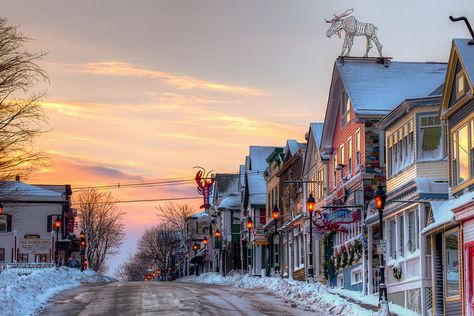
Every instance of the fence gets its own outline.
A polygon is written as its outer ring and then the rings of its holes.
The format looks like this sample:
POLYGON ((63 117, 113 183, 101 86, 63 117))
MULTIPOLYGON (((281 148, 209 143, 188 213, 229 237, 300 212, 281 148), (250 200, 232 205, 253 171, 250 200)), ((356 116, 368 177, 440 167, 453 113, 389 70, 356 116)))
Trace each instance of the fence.
POLYGON ((38 269, 45 269, 54 268, 56 267, 54 263, 10 263, 8 264, 1 264, 0 267, 0 272, 3 271, 7 270, 11 271, 16 272, 19 274, 29 274, 38 269))

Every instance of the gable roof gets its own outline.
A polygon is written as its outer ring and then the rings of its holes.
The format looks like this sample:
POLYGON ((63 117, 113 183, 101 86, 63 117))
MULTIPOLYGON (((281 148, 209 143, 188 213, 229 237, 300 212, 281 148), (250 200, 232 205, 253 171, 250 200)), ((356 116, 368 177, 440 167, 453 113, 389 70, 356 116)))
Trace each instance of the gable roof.
POLYGON ((447 67, 447 63, 407 62, 389 62, 386 66, 369 57, 350 60, 343 60, 339 59, 335 61, 328 100, 321 144, 321 149, 325 152, 330 151, 333 138, 336 119, 342 95, 341 91, 345 90, 349 96, 355 116, 359 119, 380 119, 391 111, 404 100, 410 98, 417 98, 427 96, 443 84, 447 67))
POLYGON ((249 199, 251 206, 261 206, 266 204, 266 182, 264 176, 264 172, 267 167, 267 163, 266 158, 271 154, 275 147, 265 146, 250 146, 248 159, 246 165, 246 171, 248 187, 249 199))
POLYGON ((313 139, 317 145, 318 149, 319 148, 321 144, 321 140, 324 126, 324 123, 310 123, 310 136, 312 133, 313 139))
POLYGON ((28 200, 28 198, 47 198, 62 199, 63 195, 61 193, 50 190, 45 189, 35 186, 18 181, 2 181, 0 184, 0 195, 17 200, 28 200))
POLYGON ((386 114, 405 99, 410 98, 414 98, 427 96, 443 83, 447 67, 445 63, 394 62, 390 62, 387 68, 383 64, 362 62, 344 62, 336 61, 335 66, 342 79, 344 87, 348 94, 352 104, 354 112, 357 114, 374 115, 381 115, 386 114))
POLYGON ((474 48, 472 45, 468 45, 469 39, 453 39, 450 52, 448 68, 445 78, 445 82, 440 110, 441 117, 446 117, 453 107, 450 107, 450 104, 452 96, 452 90, 454 86, 455 76, 456 76, 458 64, 463 68, 466 74, 466 79, 470 87, 469 88, 471 92, 471 98, 474 91, 474 48))
POLYGON ((463 67, 467 74, 468 79, 471 84, 471 87, 474 80, 474 45, 468 45, 469 39, 454 39, 453 44, 457 49, 463 67))

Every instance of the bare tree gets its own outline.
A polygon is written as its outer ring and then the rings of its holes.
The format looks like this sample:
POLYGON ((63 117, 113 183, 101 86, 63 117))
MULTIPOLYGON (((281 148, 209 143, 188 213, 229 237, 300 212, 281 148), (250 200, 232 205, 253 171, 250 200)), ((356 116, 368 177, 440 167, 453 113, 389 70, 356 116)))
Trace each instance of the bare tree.
POLYGON ((150 267, 150 263, 148 259, 141 253, 139 252, 132 256, 129 256, 123 264, 119 266, 115 273, 116 276, 125 280, 130 281, 143 281, 148 268, 150 267))
POLYGON ((149 229, 145 230, 138 243, 138 253, 152 263, 154 269, 159 268, 166 280, 168 270, 171 266, 173 256, 175 256, 181 242, 181 239, 177 231, 170 225, 166 223, 161 223, 149 229))
POLYGON ((29 174, 33 168, 43 161, 43 155, 33 148, 33 142, 43 131, 43 125, 47 119, 39 103, 45 93, 43 92, 33 91, 37 85, 48 81, 47 75, 37 63, 45 55, 41 53, 31 52, 24 48, 29 39, 18 30, 18 26, 11 26, 6 18, 0 18, 0 180, 8 180, 17 175, 24 176, 29 174))
POLYGON ((180 266, 184 265, 186 261, 187 256, 189 256, 189 245, 191 237, 187 228, 187 218, 191 216, 196 212, 192 206, 185 204, 180 204, 172 202, 157 206, 157 210, 160 212, 157 215, 162 221, 168 224, 177 231, 180 241, 176 254, 177 259, 180 266))
POLYGON ((103 263, 107 256, 117 254, 125 238, 125 228, 122 219, 124 213, 117 208, 115 201, 109 192, 99 192, 93 189, 80 192, 75 199, 74 203, 78 210, 81 228, 86 234, 87 247, 86 254, 89 265, 93 270, 102 272, 107 269, 103 263))

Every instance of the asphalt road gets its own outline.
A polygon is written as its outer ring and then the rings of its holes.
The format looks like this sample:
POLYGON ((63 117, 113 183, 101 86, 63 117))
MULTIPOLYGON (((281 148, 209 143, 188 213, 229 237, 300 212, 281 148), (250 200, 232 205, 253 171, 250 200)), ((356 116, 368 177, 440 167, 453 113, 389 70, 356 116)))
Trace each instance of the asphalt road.
POLYGON ((229 316, 236 315, 246 315, 250 316, 261 315, 327 315, 317 310, 305 311, 303 306, 299 307, 291 307, 291 303, 275 296, 271 292, 255 289, 245 289, 222 286, 173 282, 116 282, 103 285, 88 285, 62 292, 51 300, 49 305, 41 311, 40 315, 66 315, 70 316, 77 315, 85 316, 92 315, 221 315, 229 316))

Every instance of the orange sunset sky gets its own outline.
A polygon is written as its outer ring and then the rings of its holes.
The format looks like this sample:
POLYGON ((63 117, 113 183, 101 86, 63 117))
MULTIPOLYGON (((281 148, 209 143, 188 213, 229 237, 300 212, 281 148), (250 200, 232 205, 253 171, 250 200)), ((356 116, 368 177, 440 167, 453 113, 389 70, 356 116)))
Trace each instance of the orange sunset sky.
MULTIPOLYGON (((211 1, 86 1, 72 2, 47 0, 41 1, 2 1, 2 15, 20 26, 22 32, 33 40, 27 44, 31 50, 48 52, 41 64, 49 75, 50 83, 43 87, 49 92, 42 104, 49 118, 48 133, 37 140, 37 146, 46 152, 50 158, 47 166, 39 170, 26 181, 33 183, 71 184, 75 187, 93 185, 137 182, 168 178, 192 178, 197 165, 220 172, 237 172, 239 164, 243 163, 249 145, 270 145, 283 146, 288 138, 303 141, 310 121, 323 121, 333 62, 340 52, 342 40, 325 36, 328 25, 322 20, 353 6, 355 17, 378 25, 385 54, 397 60, 430 61, 447 61, 451 38, 469 36, 463 25, 450 23, 447 16, 472 14, 472 0, 441 2, 434 7, 432 1, 397 1, 398 6, 377 0, 341 1, 277 1, 273 0, 211 1), (431 6, 429 17, 421 13, 431 6)), ((110 261, 111 271, 134 250, 137 238, 143 230, 157 222, 156 202, 120 204, 126 215, 127 238, 121 254, 110 261)), ((151 199, 196 196, 195 185, 110 190, 118 200, 151 199)), ((353 55, 362 55, 365 41, 357 38, 353 48, 353 55)), ((194 206, 200 201, 190 201, 194 206)))

